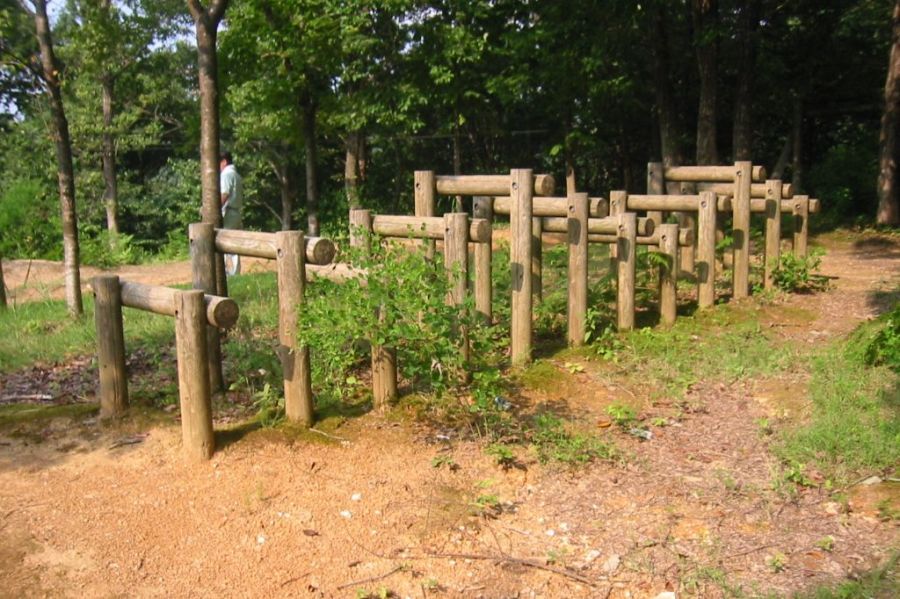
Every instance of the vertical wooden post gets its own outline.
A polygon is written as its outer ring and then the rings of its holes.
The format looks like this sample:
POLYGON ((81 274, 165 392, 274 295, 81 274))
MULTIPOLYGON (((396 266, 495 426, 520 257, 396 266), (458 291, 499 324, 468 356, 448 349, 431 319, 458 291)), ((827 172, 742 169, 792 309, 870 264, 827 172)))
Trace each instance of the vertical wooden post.
POLYGON ((301 231, 281 231, 275 233, 276 257, 278 276, 279 318, 279 354, 283 373, 285 408, 287 419, 308 428, 313 424, 314 416, 309 357, 309 347, 300 347, 297 340, 299 321, 298 311, 304 302, 305 284, 305 249, 304 236, 301 231))
MULTIPOLYGON (((474 277, 476 310, 485 317, 486 322, 490 323, 492 318, 492 238, 485 243, 475 243, 474 254, 474 263, 475 273, 474 277)), ((493 198, 480 196, 473 199, 473 217, 486 219, 492 226, 493 216, 493 198)))
POLYGON ((667 262, 659 267, 659 295, 660 321, 663 326, 671 326, 676 321, 677 307, 677 301, 676 288, 678 268, 678 248, 679 226, 675 224, 664 224, 659 227, 659 250, 667 262))
POLYGON ((365 248, 366 241, 372 232, 372 216, 370 210, 362 209, 351 209, 349 217, 350 235, 350 247, 365 248))
POLYGON ((91 282, 95 298, 94 310, 98 352, 100 418, 120 417, 128 406, 128 393, 120 284, 118 276, 102 275, 93 278, 91 282))
POLYGON ((539 217, 532 217, 531 233, 532 253, 531 266, 532 292, 535 304, 542 302, 542 219, 539 217))
MULTIPOLYGON (((692 244, 685 246, 680 246, 678 267, 683 273, 690 274, 695 273, 695 246, 692 244)), ((695 212, 679 212, 677 215, 679 229, 689 229, 695 233, 694 238, 696 244, 696 236, 697 218, 695 212)), ((695 184, 683 181, 680 185, 680 193, 683 195, 695 195, 697 190, 695 184)))
POLYGON ((793 220, 793 252, 796 257, 806 258, 808 255, 808 232, 809 210, 809 197, 805 195, 794 197, 792 204, 793 220))
POLYGON ((176 293, 175 298, 175 317, 176 345, 183 442, 186 455, 190 459, 197 461, 209 459, 213 454, 215 447, 212 422, 210 385, 208 368, 206 334, 207 322, 203 290, 190 290, 176 293))
POLYGON ((6 309, 7 305, 6 289, 3 274, 2 260, 2 256, 0 256, 0 310, 6 309))
MULTIPOLYGON (((189 237, 192 277, 192 287, 212 295, 216 294, 216 260, 222 256, 215 251, 215 231, 212 223, 194 223, 189 226, 189 237)), ((219 328, 208 324, 208 329, 206 334, 207 346, 208 370, 210 377, 210 390, 214 393, 225 390, 222 366, 221 339, 219 328)))
POLYGON ((512 297, 511 302, 511 358, 514 366, 531 361, 532 341, 532 279, 531 275, 532 253, 533 184, 531 169, 512 169, 510 175, 510 195, 511 199, 510 214, 511 243, 510 248, 512 297))
POLYGON ((635 282, 637 217, 633 211, 618 215, 617 236, 617 313, 618 329, 621 331, 633 329, 635 324, 635 282))
POLYGON ((765 193, 766 219, 764 268, 764 288, 769 290, 774 288, 773 272, 777 266, 780 258, 782 184, 782 180, 767 180, 765 193))
MULTIPOLYGON (((609 201, 609 216, 617 216, 626 212, 627 208, 627 191, 611 191, 609 201)), ((617 272, 617 244, 611 244, 609 247, 610 271, 612 273, 617 272)), ((662 212, 648 212, 648 216, 651 214, 658 214, 661 220, 662 212)), ((659 225, 661 221, 654 223, 659 225)))
MULTIPOLYGON (((467 290, 468 245, 469 221, 467 213, 450 213, 444 215, 444 260, 450 283, 448 302, 462 309, 467 290)), ((458 332, 461 342, 461 352, 464 363, 468 363, 469 357, 469 348, 467 331, 460 325, 458 332)))
MULTIPOLYGON (((383 346, 372 343, 371 348, 371 361, 373 392, 373 401, 376 409, 382 410, 398 396, 396 356, 395 352, 383 346)), ((369 210, 353 209, 350 213, 351 236, 350 243, 353 247, 365 247, 366 237, 372 234, 372 216, 369 210)), ((381 322, 384 316, 379 309, 378 317, 381 322)))
POLYGON ((588 284, 588 193, 576 193, 567 196, 568 262, 568 345, 575 347, 583 345, 585 340, 588 284))
MULTIPOLYGON (((662 195, 666 194, 666 189, 664 175, 664 166, 662 162, 649 162, 647 168, 647 195, 662 195)), ((653 219, 655 225, 660 225, 663 223, 663 211, 647 211, 647 217, 653 219)), ((610 215, 614 215, 611 210, 610 215)))
MULTIPOLYGON (((422 217, 431 217, 435 215, 436 207, 436 192, 435 173, 432 171, 414 171, 414 190, 415 216, 422 217)), ((426 254, 429 259, 433 258, 435 250, 435 241, 430 239, 421 241, 426 248, 426 254)))
POLYGON ((697 245, 698 249, 695 267, 697 275, 698 293, 698 307, 702 309, 713 306, 715 302, 716 256, 716 241, 717 197, 714 192, 700 192, 698 216, 697 245))
POLYGON ((735 163, 734 193, 733 202, 733 299, 741 299, 749 296, 750 223, 751 179, 752 163, 748 161, 740 161, 735 163))

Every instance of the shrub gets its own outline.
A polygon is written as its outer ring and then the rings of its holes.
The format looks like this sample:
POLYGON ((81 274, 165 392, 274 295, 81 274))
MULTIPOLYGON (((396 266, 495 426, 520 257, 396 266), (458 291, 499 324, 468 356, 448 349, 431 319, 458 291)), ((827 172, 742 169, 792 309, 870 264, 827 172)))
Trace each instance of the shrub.
POLYGON ((809 256, 803 257, 790 253, 781 254, 772 275, 775 286, 783 291, 792 292, 810 292, 824 289, 827 285, 827 279, 816 273, 821 264, 821 252, 814 250, 809 256))

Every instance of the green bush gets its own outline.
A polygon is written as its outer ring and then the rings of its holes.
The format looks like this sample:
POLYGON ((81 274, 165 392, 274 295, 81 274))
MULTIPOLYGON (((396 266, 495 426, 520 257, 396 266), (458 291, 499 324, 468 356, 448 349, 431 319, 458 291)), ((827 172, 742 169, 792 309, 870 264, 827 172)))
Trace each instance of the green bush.
POLYGON ((866 363, 871 366, 886 366, 895 372, 900 373, 900 303, 884 317, 885 323, 883 327, 866 346, 864 355, 866 363))
POLYGON ((11 257, 57 259, 61 257, 61 229, 59 223, 58 207, 47 189, 38 181, 27 179, 13 181, 6 185, 0 199, 0 255, 11 257))
POLYGON ((806 257, 798 256, 792 253, 784 253, 780 255, 778 262, 772 273, 773 281, 777 288, 787 292, 808 292, 822 290, 827 286, 827 279, 816 273, 821 264, 821 252, 815 250, 806 257))

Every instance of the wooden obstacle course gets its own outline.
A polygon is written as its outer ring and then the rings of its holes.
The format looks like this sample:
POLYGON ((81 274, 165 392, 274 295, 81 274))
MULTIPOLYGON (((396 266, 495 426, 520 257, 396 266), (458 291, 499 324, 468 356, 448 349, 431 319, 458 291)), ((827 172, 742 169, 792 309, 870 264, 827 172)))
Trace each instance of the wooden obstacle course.
POLYGON ((93 278, 91 286, 95 294, 95 323, 97 330, 99 374, 99 392, 101 416, 105 418, 121 416, 128 405, 128 395, 122 311, 122 306, 175 317, 176 346, 183 440, 186 456, 196 460, 210 459, 215 447, 212 425, 210 380, 208 369, 206 334, 208 326, 230 328, 237 320, 239 311, 236 303, 230 298, 208 295, 199 290, 183 290, 124 281, 113 275, 104 275, 93 278))

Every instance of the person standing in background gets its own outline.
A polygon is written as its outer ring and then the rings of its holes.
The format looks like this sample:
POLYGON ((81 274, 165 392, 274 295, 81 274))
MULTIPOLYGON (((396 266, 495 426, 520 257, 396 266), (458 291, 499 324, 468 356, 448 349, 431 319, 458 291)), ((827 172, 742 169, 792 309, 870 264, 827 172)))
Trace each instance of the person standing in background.
MULTIPOLYGON (((223 219, 223 229, 242 229, 242 218, 241 214, 242 202, 242 181, 240 176, 233 164, 231 152, 225 151, 220 154, 220 178, 221 208, 223 219)), ((230 276, 240 274, 240 256, 236 254, 224 254, 226 276, 230 276)))

